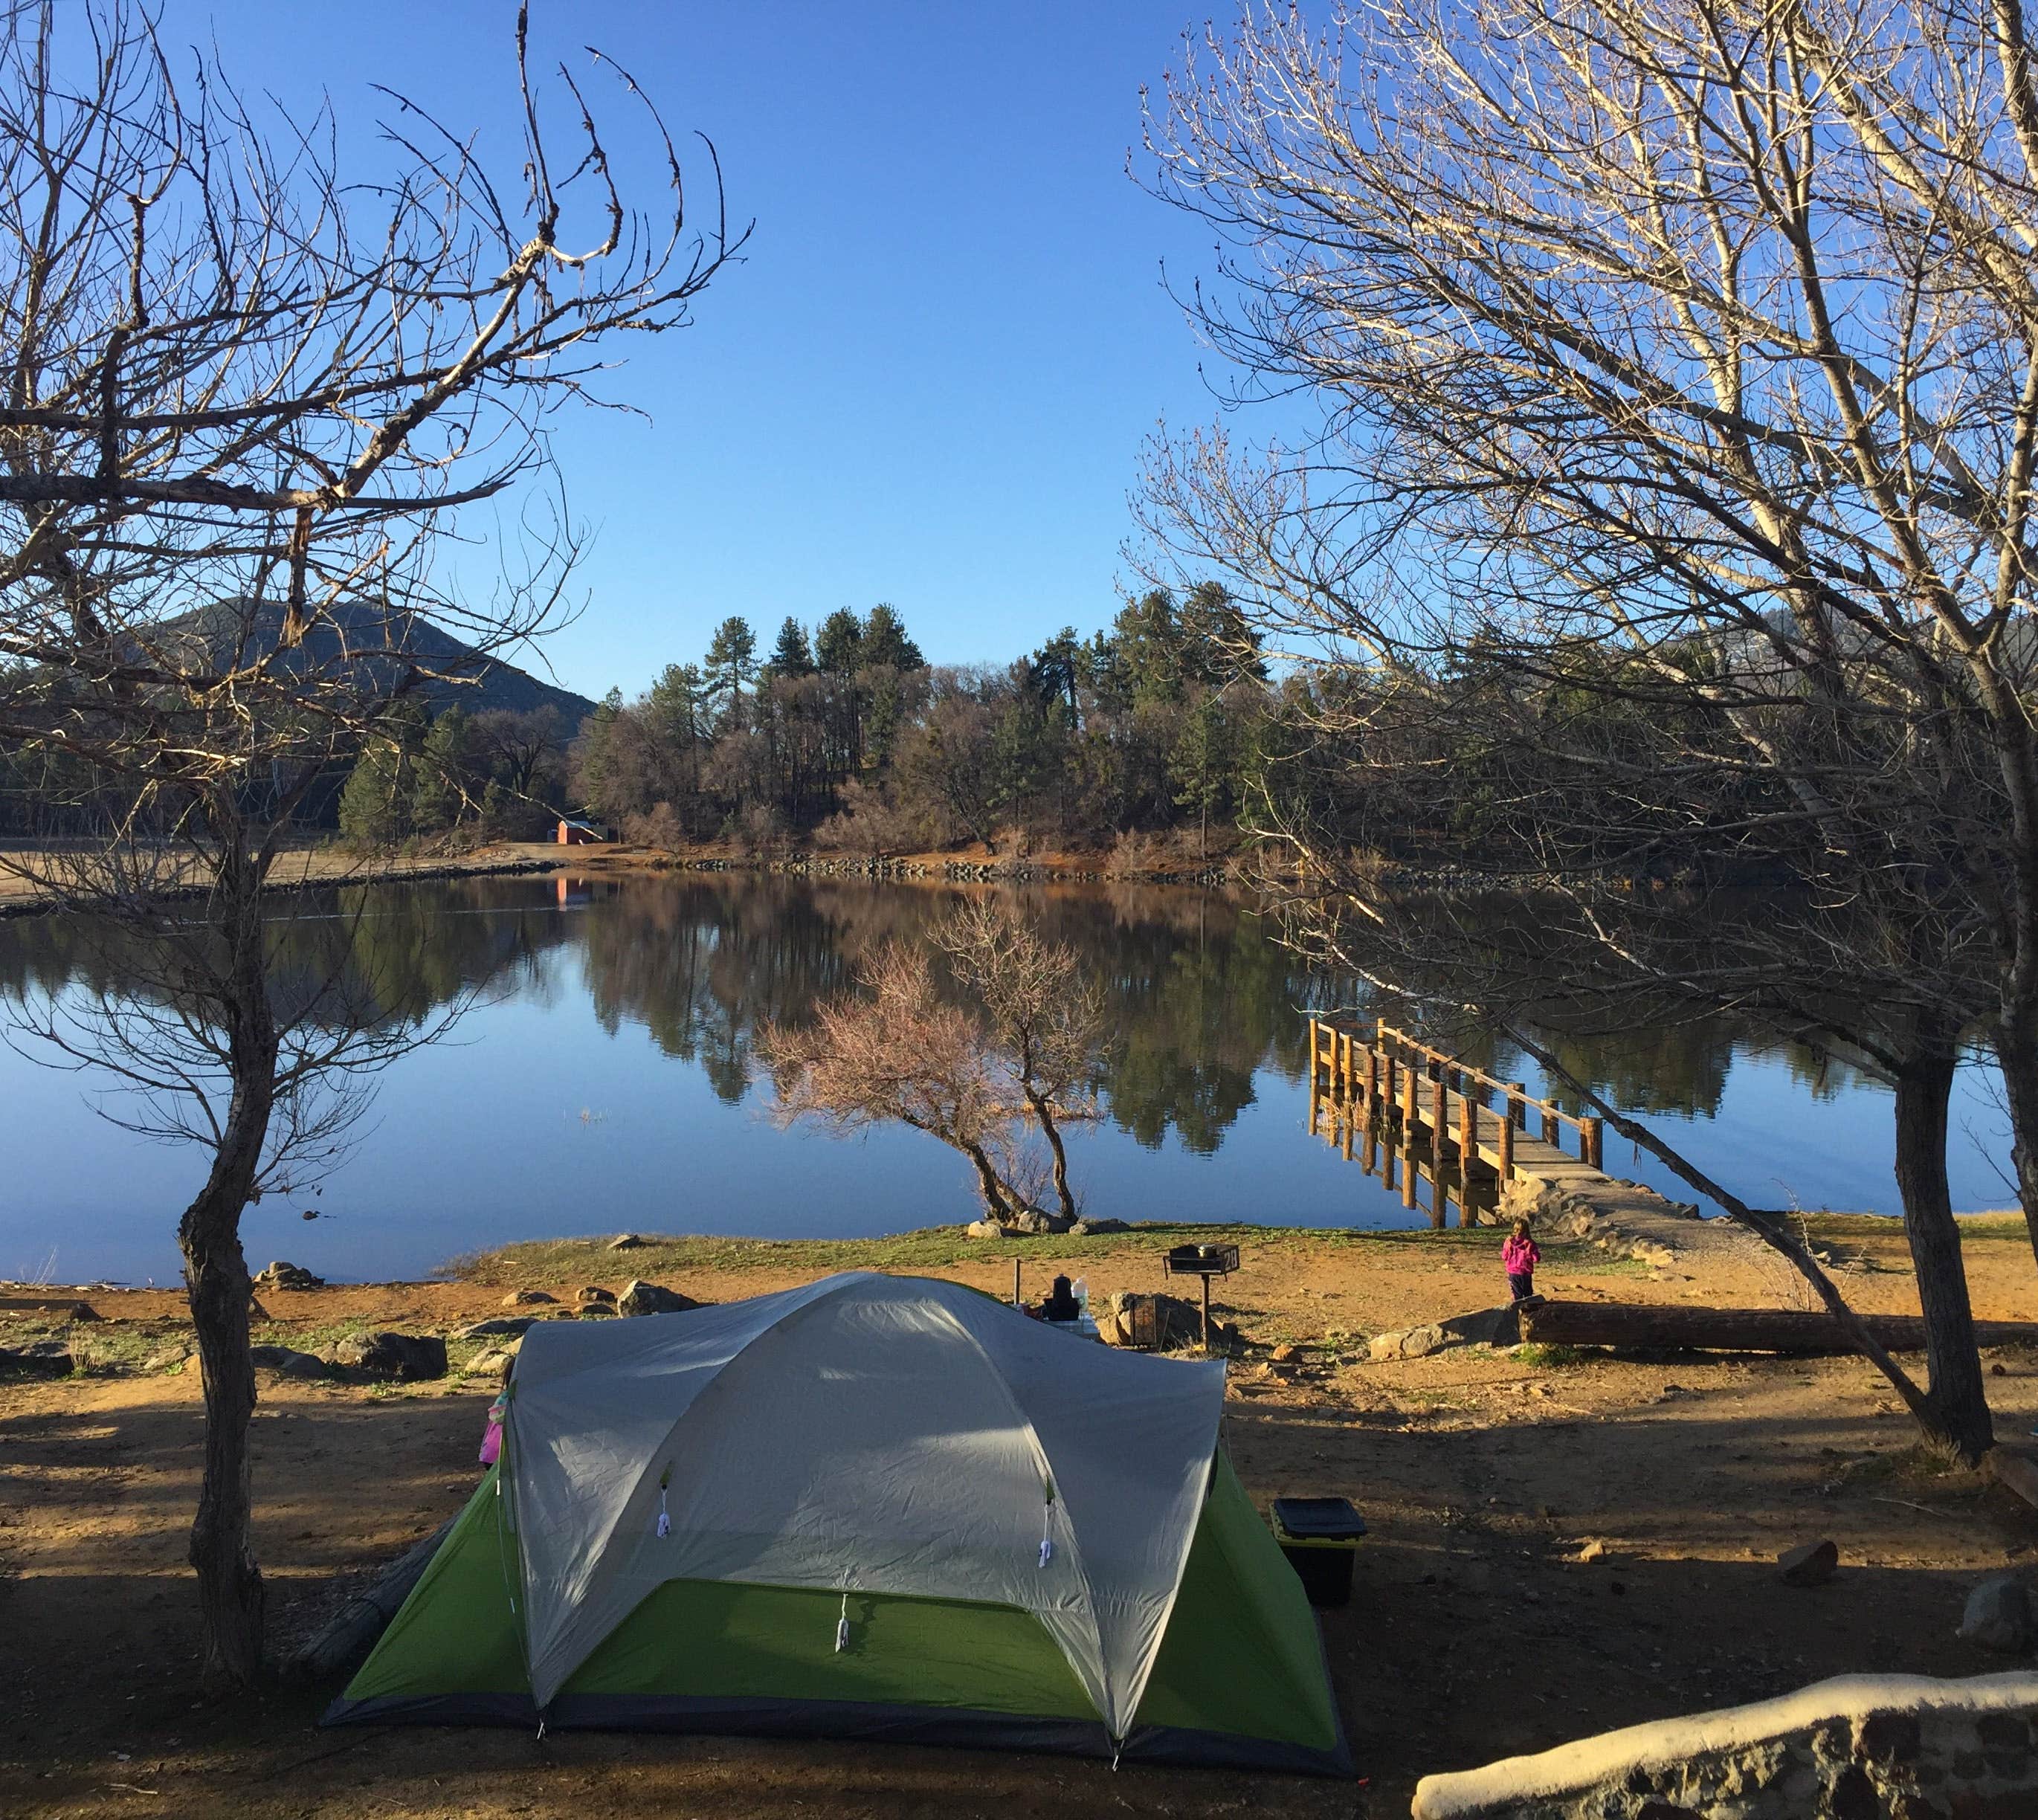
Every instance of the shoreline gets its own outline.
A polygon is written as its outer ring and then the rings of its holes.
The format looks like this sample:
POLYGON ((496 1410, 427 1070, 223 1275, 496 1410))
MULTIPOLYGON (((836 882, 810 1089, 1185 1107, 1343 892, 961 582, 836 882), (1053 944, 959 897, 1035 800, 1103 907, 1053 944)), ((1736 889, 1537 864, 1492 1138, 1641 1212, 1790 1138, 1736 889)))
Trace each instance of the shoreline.
MULTIPOLYGON (((453 1256, 425 1276, 324 1279, 328 1291, 368 1292, 498 1285, 514 1274, 579 1269, 710 1270, 785 1270, 870 1268, 916 1270, 1142 1256, 1165 1242, 1227 1240, 1245 1245, 1332 1251, 1369 1245, 1426 1245, 1441 1253, 1497 1248, 1507 1233, 1501 1225, 1438 1229, 1428 1226, 1332 1227, 1165 1220, 1134 1223, 1110 1233, 1017 1235, 993 1239, 972 1238, 964 1223, 948 1223, 873 1235, 793 1238, 708 1233, 604 1232, 518 1240, 453 1256)), ((176 1277, 145 1282, 105 1277, 70 1283, 0 1277, 0 1298, 73 1300, 93 1294, 183 1296, 176 1277)), ((1901 1215, 1820 1209, 1801 1216, 1813 1239, 1830 1243, 1851 1238, 1902 1241, 1901 1215)), ((1982 1240, 2021 1239, 2024 1216, 2017 1209, 1985 1209, 1955 1213, 1966 1237, 1982 1240)))

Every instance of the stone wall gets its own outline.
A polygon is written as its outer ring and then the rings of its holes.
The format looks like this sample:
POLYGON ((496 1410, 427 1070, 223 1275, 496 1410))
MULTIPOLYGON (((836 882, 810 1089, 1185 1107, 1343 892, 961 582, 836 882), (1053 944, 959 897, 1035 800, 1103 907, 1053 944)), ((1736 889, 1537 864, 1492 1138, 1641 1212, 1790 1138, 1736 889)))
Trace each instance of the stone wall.
POLYGON ((1843 1676, 1764 1702, 1625 1729, 1473 1770, 1424 1778, 1413 1800, 1413 1820, 2032 1820, 2038 1816, 2038 1673, 2025 1671, 1957 1680, 1891 1675, 1843 1676))

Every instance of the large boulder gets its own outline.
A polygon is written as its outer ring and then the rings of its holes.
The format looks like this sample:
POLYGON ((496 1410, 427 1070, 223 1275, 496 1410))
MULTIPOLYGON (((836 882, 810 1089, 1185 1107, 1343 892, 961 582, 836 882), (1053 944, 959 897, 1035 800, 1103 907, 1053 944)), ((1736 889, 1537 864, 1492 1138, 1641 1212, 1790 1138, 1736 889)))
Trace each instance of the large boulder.
POLYGON ((18 1347, 0 1347, 0 1377, 55 1377, 70 1375, 75 1362, 70 1349, 62 1341, 50 1340, 31 1342, 18 1347))
POLYGON ((261 1345, 250 1348, 251 1360, 256 1367, 275 1370, 284 1375, 308 1380, 331 1379, 335 1374, 332 1360, 280 1345, 261 1345))
POLYGON ((503 1316, 487 1319, 457 1329, 449 1337, 454 1340, 463 1341, 503 1337, 520 1336, 543 1316, 503 1316))
POLYGON ((396 1381, 417 1381, 445 1378, 448 1368, 445 1340, 436 1335, 413 1335, 388 1330, 355 1336, 339 1342, 331 1350, 333 1363, 373 1378, 396 1381))
MULTIPOLYGON (((1200 1306, 1171 1296, 1121 1291, 1113 1291, 1100 1310, 1093 1308, 1100 1337, 1108 1345, 1166 1352, 1201 1345, 1202 1319, 1200 1306)), ((1236 1328, 1213 1315, 1210 1325, 1213 1350, 1231 1351, 1239 1338, 1236 1328)))
POLYGON ((464 1375, 498 1378, 506 1366, 516 1356, 521 1343, 521 1338, 512 1338, 502 1347, 487 1349, 475 1354, 464 1368, 464 1375))
POLYGON ((1027 1235, 1043 1235, 1063 1233, 1070 1229, 1074 1222, 1066 1217, 1037 1209, 1025 1209, 1010 1216, 1006 1224, 1009 1232, 1027 1235))
POLYGON ((650 1282, 634 1280, 627 1285, 616 1303, 617 1312, 624 1318, 687 1311, 701 1306, 697 1301, 681 1293, 650 1282))
POLYGON ((1801 1587, 1820 1586, 1833 1578, 1839 1563, 1837 1545, 1829 1538, 1801 1544, 1784 1551, 1777 1557, 1779 1576, 1786 1584, 1801 1587))
POLYGON ((1123 1233, 1131 1229, 1127 1223, 1123 1220, 1112 1218, 1082 1218, 1077 1220, 1067 1228, 1070 1235, 1078 1236, 1096 1235, 1123 1233))
POLYGON ((278 1261, 271 1262, 252 1279, 258 1288, 281 1291, 308 1291, 324 1288, 324 1280, 301 1266, 287 1262, 278 1261))
POLYGON ((2034 1637, 2034 1614, 2029 1592, 2024 1581, 2013 1573, 2002 1573, 1987 1577, 1976 1584, 1968 1595, 1958 1634, 1961 1639, 2002 1653, 2021 1654, 2030 1647, 2034 1637))
POLYGON ((1520 1341, 1520 1312, 1514 1305, 1506 1305, 1471 1311, 1407 1330, 1378 1334, 1369 1342, 1369 1356, 1375 1362, 1403 1358, 1420 1358, 1445 1349, 1470 1345, 1513 1345, 1520 1341))

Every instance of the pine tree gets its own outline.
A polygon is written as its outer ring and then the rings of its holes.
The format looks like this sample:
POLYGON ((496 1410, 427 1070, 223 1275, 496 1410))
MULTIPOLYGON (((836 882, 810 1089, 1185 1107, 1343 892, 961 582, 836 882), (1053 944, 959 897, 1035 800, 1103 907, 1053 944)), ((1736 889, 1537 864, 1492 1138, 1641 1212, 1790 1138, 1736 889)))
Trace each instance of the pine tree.
POLYGON ((772 654, 766 665, 767 672, 774 678, 790 679, 811 674, 816 667, 806 632, 796 619, 789 615, 782 622, 772 654))
POLYGON ((445 710, 430 726, 420 746, 410 790, 410 819, 412 831, 421 833, 438 832, 450 828, 460 820, 465 800, 464 754, 468 717, 457 706, 445 710))
POLYGON ((718 625, 705 655, 704 667, 711 691, 728 697, 727 712, 732 721, 740 721, 744 687, 756 679, 756 634, 742 617, 733 615, 718 625))
POLYGON ((863 660, 862 649, 863 636, 862 623, 853 609, 845 607, 833 611, 823 622, 816 636, 814 653, 819 669, 831 674, 846 676, 854 673, 863 660))
POLYGON ((1199 818, 1199 857, 1207 858, 1207 830, 1212 812, 1222 812, 1229 789, 1233 771, 1230 733, 1222 698, 1215 691, 1205 691, 1190 710, 1170 757, 1169 770, 1176 786, 1172 800, 1177 807, 1195 810, 1199 818))
POLYGON ((411 801, 418 751, 425 734, 424 711, 415 701, 404 701, 389 710, 363 748, 343 791, 339 807, 339 831, 348 839, 376 846, 393 846, 412 832, 411 801))
POLYGON ((860 668, 886 667, 903 673, 926 668, 926 660, 915 642, 910 638, 896 608, 888 603, 881 603, 873 607, 863 622, 858 661, 860 668))

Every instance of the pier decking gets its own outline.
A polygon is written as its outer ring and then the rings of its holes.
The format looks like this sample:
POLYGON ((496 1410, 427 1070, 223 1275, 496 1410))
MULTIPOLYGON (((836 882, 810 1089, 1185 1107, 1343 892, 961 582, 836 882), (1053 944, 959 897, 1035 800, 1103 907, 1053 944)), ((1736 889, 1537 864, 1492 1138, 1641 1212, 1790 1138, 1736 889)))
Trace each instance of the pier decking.
POLYGON ((1392 1187, 1398 1180, 1404 1207, 1418 1207, 1419 1180, 1431 1183, 1430 1218, 1437 1227, 1447 1224, 1449 1201, 1458 1201, 1460 1224, 1471 1224, 1495 1212, 1506 1186, 1521 1179, 1567 1192, 1587 1192, 1613 1184, 1603 1171, 1604 1137, 1600 1120, 1574 1115, 1548 1100, 1528 1095, 1525 1083, 1498 1080, 1380 1020, 1369 1031, 1348 1021, 1312 1018, 1309 1130, 1332 1142, 1392 1187), (1567 1133, 1577 1153, 1563 1148, 1567 1133))

